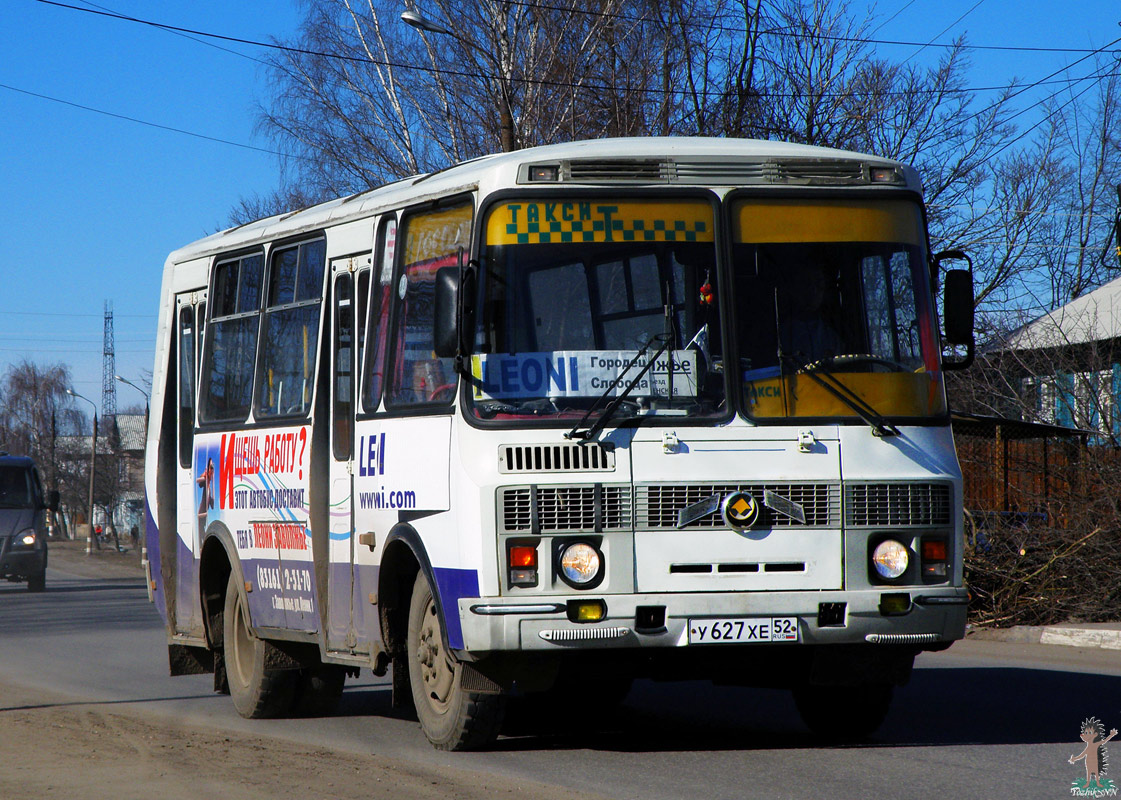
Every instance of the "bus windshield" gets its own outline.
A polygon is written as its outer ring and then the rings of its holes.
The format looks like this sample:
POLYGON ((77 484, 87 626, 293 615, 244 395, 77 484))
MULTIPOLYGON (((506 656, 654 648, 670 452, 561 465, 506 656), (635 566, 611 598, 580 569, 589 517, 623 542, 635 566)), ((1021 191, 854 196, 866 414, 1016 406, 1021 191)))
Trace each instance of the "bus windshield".
POLYGON ((723 414, 726 409, 719 319, 716 303, 716 271, 713 203, 709 200, 683 199, 643 201, 578 198, 564 201, 505 201, 490 208, 485 223, 486 239, 482 253, 482 302, 471 364, 471 395, 475 412, 481 419, 540 417, 571 420, 626 394, 613 417, 620 419, 662 415, 707 416, 723 414))
POLYGON ((865 416, 859 408, 880 416, 919 418, 945 415, 946 404, 939 364, 921 214, 918 204, 902 200, 842 199, 751 199, 736 200, 732 205, 735 332, 739 350, 746 414, 754 418, 819 418, 865 416))

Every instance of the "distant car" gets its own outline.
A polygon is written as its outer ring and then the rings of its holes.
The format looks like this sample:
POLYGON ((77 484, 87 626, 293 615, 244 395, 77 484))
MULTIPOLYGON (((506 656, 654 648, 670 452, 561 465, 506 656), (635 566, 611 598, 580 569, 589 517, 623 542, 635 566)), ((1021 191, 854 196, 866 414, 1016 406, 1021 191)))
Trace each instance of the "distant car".
POLYGON ((0 453, 0 578, 15 582, 26 582, 31 593, 45 590, 48 553, 47 544, 46 509, 57 509, 59 493, 52 491, 49 497, 44 495, 37 470, 31 458, 0 453))

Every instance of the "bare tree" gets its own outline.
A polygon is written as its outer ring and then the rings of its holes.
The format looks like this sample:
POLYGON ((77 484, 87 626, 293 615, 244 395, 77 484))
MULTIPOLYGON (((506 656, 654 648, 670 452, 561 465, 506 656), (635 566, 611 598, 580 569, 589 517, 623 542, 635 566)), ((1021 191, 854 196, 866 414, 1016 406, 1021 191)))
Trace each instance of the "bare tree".
POLYGON ((59 437, 80 428, 83 416, 75 409, 67 391, 72 385, 68 366, 61 364, 43 367, 25 360, 10 367, 0 383, 0 449, 19 455, 27 455, 35 460, 46 490, 58 490, 68 498, 80 497, 81 471, 63 456, 59 448, 59 437))
POLYGON ((277 96, 262 112, 261 126, 296 157, 286 166, 297 173, 305 196, 340 195, 501 149, 504 117, 497 110, 508 109, 514 147, 619 132, 595 105, 616 76, 612 71, 636 50, 627 23, 620 23, 621 0, 596 3, 572 0, 542 5, 486 0, 472 4, 433 0, 423 10, 452 33, 436 34, 412 29, 400 22, 401 5, 383 0, 317 0, 310 2, 295 50, 285 50, 272 61, 277 96), (610 59, 603 58, 621 39, 627 48, 610 59))
POLYGON ((1045 263, 1050 278, 1051 306, 1056 307, 1117 276, 1118 265, 1111 247, 1114 216, 1117 210, 1116 186, 1121 185, 1121 78, 1115 70, 1115 62, 1111 59, 1097 70, 1099 77, 1088 88, 1096 89, 1093 104, 1079 103, 1079 94, 1072 91, 1048 109, 1067 160, 1067 179, 1060 184, 1062 203, 1052 221, 1045 263))
POLYGON ((967 46, 959 39, 933 67, 879 58, 868 41, 869 19, 844 0, 559 0, 549 3, 443 0, 398 4, 383 0, 308 0, 299 38, 271 62, 276 93, 261 115, 261 127, 292 157, 284 166, 285 188, 271 196, 243 201, 232 217, 237 223, 371 187, 501 149, 607 136, 668 134, 775 138, 889 156, 915 165, 924 177, 933 249, 966 248, 973 256, 982 326, 995 333, 1013 328, 1022 309, 1039 309, 1039 288, 1058 280, 1052 296, 1075 296, 1106 275, 1100 260, 1087 260, 1102 240, 1101 206, 1110 182, 1105 156, 1116 158, 1117 82, 1102 83, 1101 111, 1089 115, 1073 96, 1040 128, 1017 132, 1014 85, 981 103, 967 85, 967 46), (409 28, 398 19, 403 8, 426 16, 447 32, 435 33, 409 28))

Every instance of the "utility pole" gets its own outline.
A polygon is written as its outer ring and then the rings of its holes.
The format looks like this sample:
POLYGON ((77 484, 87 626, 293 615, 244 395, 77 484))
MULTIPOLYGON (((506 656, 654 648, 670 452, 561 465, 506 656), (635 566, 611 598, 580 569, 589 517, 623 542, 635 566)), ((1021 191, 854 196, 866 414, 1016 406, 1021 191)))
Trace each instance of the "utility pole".
POLYGON ((96 448, 98 432, 98 421, 97 406, 92 401, 70 389, 66 389, 66 393, 73 397, 78 398, 90 403, 94 410, 93 421, 93 433, 91 443, 88 507, 89 521, 89 537, 87 541, 87 555, 91 555, 95 546, 100 550, 100 545, 97 541, 94 526, 94 483, 96 463, 96 448))

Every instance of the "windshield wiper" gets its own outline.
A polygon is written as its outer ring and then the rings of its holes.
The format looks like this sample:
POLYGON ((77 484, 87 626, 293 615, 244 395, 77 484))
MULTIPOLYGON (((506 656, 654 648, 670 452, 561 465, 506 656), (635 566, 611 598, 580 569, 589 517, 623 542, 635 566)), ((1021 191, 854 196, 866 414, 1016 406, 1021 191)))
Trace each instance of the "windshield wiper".
POLYGON ((805 374, 850 408, 867 424, 872 428, 874 435, 883 437, 900 435, 899 428, 888 422, 886 418, 837 378, 836 374, 828 366, 833 363, 834 358, 830 355, 809 365, 800 366, 798 362, 784 353, 780 353, 780 357, 799 374, 805 374))
MULTIPOLYGON (((597 435, 627 399, 633 390, 658 359, 667 351, 674 340, 672 336, 659 334, 649 339, 625 368, 622 374, 624 377, 646 353, 652 343, 660 338, 665 338, 664 342, 658 350, 604 411, 598 419, 585 431, 579 430, 615 388, 614 383, 607 388, 572 429, 563 435, 567 439, 590 440, 597 435)), ((669 369, 672 374, 672 361, 669 369)))
POLYGON ((476 402, 476 409, 481 416, 490 418, 499 413, 526 416, 539 416, 560 413, 553 400, 548 398, 541 398, 518 403, 512 403, 501 400, 492 400, 476 402))

